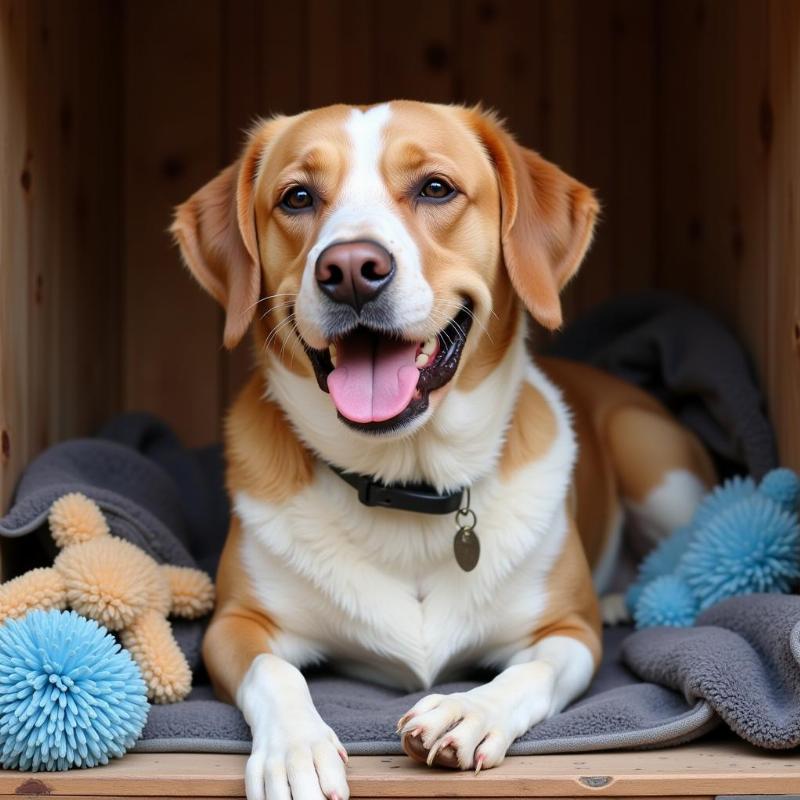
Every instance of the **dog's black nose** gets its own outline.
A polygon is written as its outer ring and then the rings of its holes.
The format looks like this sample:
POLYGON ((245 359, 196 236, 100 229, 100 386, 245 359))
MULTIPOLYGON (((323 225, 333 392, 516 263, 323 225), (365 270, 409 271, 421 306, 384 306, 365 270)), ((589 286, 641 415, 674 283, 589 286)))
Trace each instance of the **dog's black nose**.
POLYGON ((374 242, 364 241, 354 241, 335 244, 328 247, 319 255, 315 267, 315 276, 320 289, 335 302, 351 305, 357 312, 368 302, 374 299, 392 280, 395 270, 394 260, 387 250, 374 242))

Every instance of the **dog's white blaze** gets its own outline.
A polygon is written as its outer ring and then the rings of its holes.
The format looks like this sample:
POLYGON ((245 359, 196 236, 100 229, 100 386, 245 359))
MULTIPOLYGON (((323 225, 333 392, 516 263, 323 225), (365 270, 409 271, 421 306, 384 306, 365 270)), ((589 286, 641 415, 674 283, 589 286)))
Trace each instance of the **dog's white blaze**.
MULTIPOLYGON (((547 581, 568 530, 565 506, 576 450, 568 415, 558 392, 528 359, 522 346, 522 358, 509 357, 482 383, 492 391, 491 399, 453 393, 452 410, 438 414, 411 439, 382 443, 399 460, 411 464, 420 452, 405 452, 415 442, 422 443, 423 462, 451 465, 472 489, 472 506, 477 515, 482 557, 474 573, 462 573, 453 556, 454 518, 421 515, 361 506, 354 490, 320 462, 313 483, 289 501, 275 506, 240 492, 233 500, 244 529, 242 562, 250 572, 258 600, 280 620, 283 633, 273 642, 273 652, 299 665, 325 656, 354 674, 413 689, 428 685, 473 663, 502 667, 514 654, 529 647, 531 634, 548 601, 547 581), (548 453, 503 482, 495 473, 496 453, 520 386, 526 380, 536 387, 550 403, 557 420, 557 435, 548 453), (454 429, 449 432, 428 430, 444 417, 454 429), (482 420, 464 420, 467 409, 479 410, 482 420), (454 421, 467 424, 468 436, 454 421)), ((300 430, 306 430, 306 415, 320 412, 331 404, 319 390, 285 386, 292 398, 322 397, 326 405, 305 407, 300 430)), ((348 443, 348 467, 361 469, 353 462, 370 443, 361 435, 348 443)), ((313 424, 314 436, 322 429, 337 430, 335 418, 313 424)), ((373 453, 384 466, 391 460, 375 440, 373 453)), ((338 438, 348 439, 338 424, 338 438)), ((286 404, 291 417, 297 408, 286 404)))
POLYGON ((394 257, 397 271, 394 278, 384 292, 394 313, 396 326, 408 329, 424 325, 433 307, 433 291, 423 275, 419 249, 394 207, 381 171, 381 159, 384 148, 384 129, 392 113, 388 102, 365 111, 353 109, 345 127, 350 144, 350 167, 332 211, 322 228, 315 244, 309 251, 297 304, 297 313, 305 323, 318 328, 324 302, 314 276, 314 266, 320 253, 331 244, 366 238, 384 246, 394 257))
POLYGON ((396 260, 396 275, 385 291, 389 306, 394 310, 396 326, 410 331, 426 322, 433 306, 433 291, 424 277, 418 247, 395 209, 381 172, 381 160, 384 148, 384 129, 391 115, 390 104, 383 104, 364 111, 353 108, 345 128, 350 144, 350 167, 332 210, 307 258, 296 310, 303 321, 316 327, 322 315, 323 299, 314 275, 314 267, 321 252, 330 245, 339 242, 364 239, 374 241, 384 246, 396 260))

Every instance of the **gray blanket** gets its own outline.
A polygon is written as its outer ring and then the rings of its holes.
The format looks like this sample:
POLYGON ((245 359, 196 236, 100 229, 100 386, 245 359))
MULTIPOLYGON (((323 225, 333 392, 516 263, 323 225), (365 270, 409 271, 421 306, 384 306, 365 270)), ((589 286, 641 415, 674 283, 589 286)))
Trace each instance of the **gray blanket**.
MULTIPOLYGON (((562 713, 536 726, 513 745, 512 752, 522 754, 675 744, 695 738, 723 721, 742 738, 764 747, 782 748, 800 745, 800 597, 754 595, 729 601, 705 612, 695 629, 651 629, 631 634, 625 629, 606 630, 604 663, 588 694, 562 713)), ((66 492, 80 490, 100 503, 114 533, 137 544, 159 561, 200 566, 212 573, 226 533, 228 511, 222 477, 222 460, 218 447, 195 452, 183 448, 166 426, 145 415, 126 415, 111 423, 98 438, 65 442, 45 452, 29 466, 17 489, 14 505, 0 523, 0 535, 38 542, 45 548, 43 562, 53 558, 52 546, 44 528, 50 503, 66 492)), ((200 664, 199 649, 203 621, 176 624, 176 633, 195 672, 195 689, 185 703, 153 707, 138 750, 249 752, 249 731, 239 711, 214 699, 200 664)), ((399 754, 400 748, 393 724, 419 697, 322 672, 313 672, 308 678, 317 707, 352 753, 399 754)), ((749 423, 753 433, 724 432, 724 420, 716 422, 715 435, 728 460, 769 467, 775 463, 771 435, 763 417, 749 423), (747 448, 735 444, 744 436, 747 448)), ((726 384, 757 398, 748 372, 740 368, 737 376, 726 375, 726 384)), ((457 691, 476 685, 475 681, 434 687, 437 692, 457 691)), ((657 360, 659 348, 651 348, 651 356, 657 360)), ((694 378, 702 389, 700 372, 694 378)))
POLYGON ((714 457, 721 476, 744 472, 757 478, 778 465, 774 434, 764 412, 765 405, 746 352, 731 331, 704 310, 673 295, 662 292, 645 292, 618 297, 596 307, 573 322, 559 335, 550 348, 550 354, 591 363, 647 390, 660 399, 684 425, 695 431, 714 457))
MULTIPOLYGON (((707 611, 699 620, 700 627, 688 629, 650 629, 627 636, 627 629, 607 629, 604 664, 589 693, 566 711, 532 729, 514 745, 513 753, 535 753, 673 744, 699 736, 723 719, 739 736, 765 747, 791 747, 800 744, 800 597, 753 595, 734 599, 707 611)), ((194 565, 190 527, 182 513, 177 484, 159 464, 132 448, 96 438, 64 443, 46 452, 33 463, 20 484, 14 509, 0 521, 0 534, 16 537, 42 529, 50 503, 64 492, 80 490, 97 500, 108 516, 113 533, 135 542, 159 560, 194 565)), ((400 753, 393 722, 420 697, 330 674, 317 672, 309 675, 311 690, 321 714, 339 734, 352 753, 400 753)), ((139 749, 248 752, 248 728, 237 709, 216 701, 198 668, 195 690, 185 703, 153 707, 139 749)), ((182 623, 179 637, 194 668, 199 667, 198 648, 203 622, 182 623)), ((127 429, 156 429, 143 417, 127 417, 127 429)), ((475 685, 477 681, 434 687, 439 692, 459 691, 475 685)), ((186 474, 197 456, 186 451, 186 474)), ((218 532, 218 546, 226 534, 222 526, 218 532)))

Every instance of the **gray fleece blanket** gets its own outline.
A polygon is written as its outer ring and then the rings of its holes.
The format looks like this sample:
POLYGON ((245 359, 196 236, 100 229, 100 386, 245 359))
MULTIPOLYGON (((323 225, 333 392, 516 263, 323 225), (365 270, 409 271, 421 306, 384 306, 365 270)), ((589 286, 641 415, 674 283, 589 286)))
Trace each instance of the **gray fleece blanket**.
MULTIPOLYGON (((606 630, 604 664, 588 693, 565 711, 533 728, 513 745, 512 752, 522 754, 675 744, 695 738, 723 721, 739 736, 762 747, 787 748, 800 743, 800 597, 753 595, 731 600, 707 611, 693 629, 654 629, 633 633, 623 628, 606 630)), ((0 536, 20 538, 27 554, 40 547, 42 564, 52 559, 52 546, 44 528, 50 503, 66 492, 80 490, 100 503, 114 533, 137 544, 159 561, 200 566, 212 573, 226 533, 228 512, 219 447, 193 452, 182 447, 167 427, 145 415, 126 415, 108 425, 99 438, 66 442, 50 449, 32 463, 20 481, 12 508, 0 522, 0 536)), ((200 663, 199 647, 204 621, 176 623, 176 634, 195 672, 195 689, 185 703, 152 707, 138 751, 170 751, 249 752, 249 730, 238 710, 214 699, 200 663)), ((353 754, 389 754, 401 752, 393 724, 419 697, 323 672, 311 672, 308 680, 318 709, 353 754)), ((763 419, 746 431, 730 429, 726 457, 734 463, 773 466, 774 450, 768 424, 763 419), (745 436, 747 448, 735 445, 745 436)), ((736 376, 726 375, 725 384, 758 399, 748 372, 740 369, 736 376)), ((437 692, 461 691, 477 684, 483 675, 473 680, 434 687, 437 692)), ((701 389, 719 383, 710 364, 704 385, 700 369, 697 378, 701 389)), ((725 442, 724 424, 714 425, 717 443, 725 442)), ((650 348, 651 356, 658 359, 658 349, 650 348)), ((659 334, 669 340, 667 328, 659 334)))

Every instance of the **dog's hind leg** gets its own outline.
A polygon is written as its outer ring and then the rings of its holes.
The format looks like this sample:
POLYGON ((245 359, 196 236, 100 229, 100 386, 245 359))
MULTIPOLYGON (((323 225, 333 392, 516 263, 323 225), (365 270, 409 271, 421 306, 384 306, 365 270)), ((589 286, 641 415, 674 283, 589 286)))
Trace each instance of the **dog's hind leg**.
MULTIPOLYGON (((612 411, 606 422, 605 438, 620 496, 625 509, 627 525, 634 552, 641 557, 672 532, 690 521, 701 498, 716 482, 715 472, 710 459, 702 445, 691 432, 658 408, 636 404, 622 406, 612 411)), ((623 594, 610 594, 603 597, 601 602, 603 618, 607 624, 616 624, 629 620, 629 614, 623 594)))
MULTIPOLYGON (((714 467, 702 445, 691 432, 659 408, 648 404, 623 405, 613 410, 606 420, 603 436, 622 504, 625 510, 626 525, 634 552, 640 557, 677 528, 688 523, 702 497, 716 482, 714 467)), ((604 622, 613 625, 628 621, 630 616, 623 594, 612 593, 602 596, 601 609, 604 622)))
POLYGON ((605 428, 605 437, 620 495, 626 511, 629 523, 636 535, 641 537, 643 549, 650 549, 677 528, 689 522, 701 498, 716 482, 715 472, 709 456, 699 441, 690 431, 659 409, 635 405, 617 407, 608 417, 605 428))

